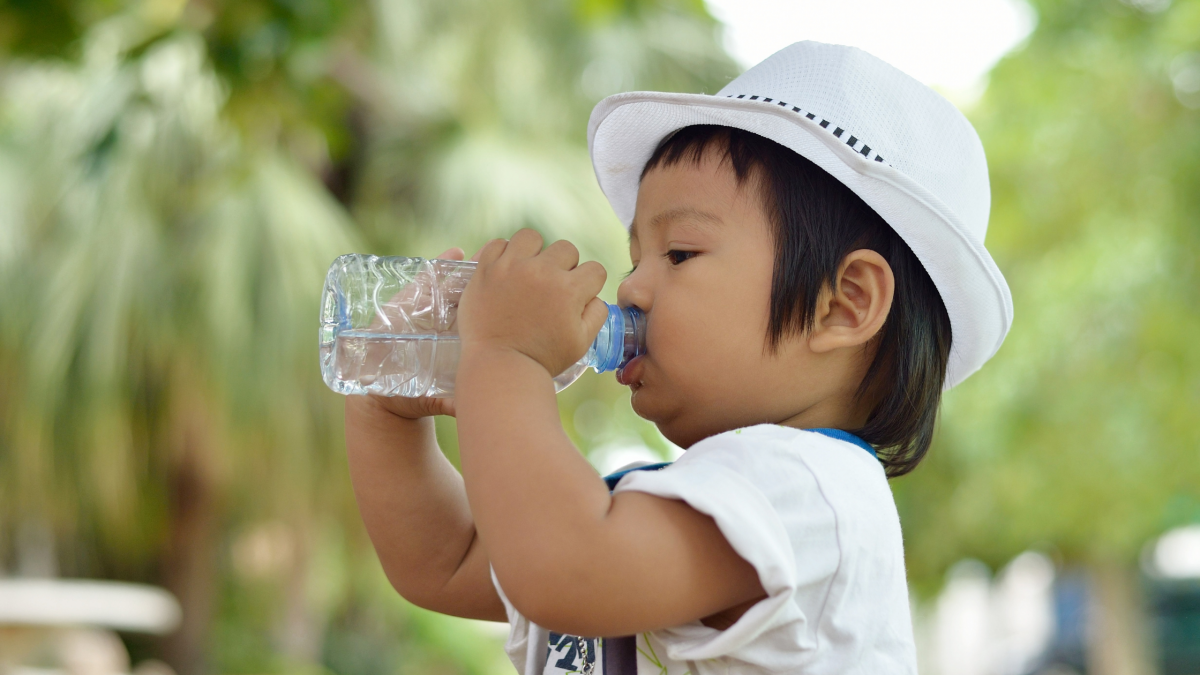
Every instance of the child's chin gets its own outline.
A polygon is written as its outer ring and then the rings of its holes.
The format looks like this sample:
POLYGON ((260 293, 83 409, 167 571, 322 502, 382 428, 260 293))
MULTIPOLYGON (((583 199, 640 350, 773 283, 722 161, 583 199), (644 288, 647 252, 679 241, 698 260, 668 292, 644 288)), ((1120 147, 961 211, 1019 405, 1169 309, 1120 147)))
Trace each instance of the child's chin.
POLYGON ((654 409, 652 398, 648 396, 643 385, 634 385, 630 387, 631 393, 631 405, 635 413, 639 416, 651 422, 656 422, 653 417, 654 409))
POLYGON ((653 388, 641 385, 631 387, 631 405, 636 414, 646 420, 659 425, 670 416, 664 401, 653 388))

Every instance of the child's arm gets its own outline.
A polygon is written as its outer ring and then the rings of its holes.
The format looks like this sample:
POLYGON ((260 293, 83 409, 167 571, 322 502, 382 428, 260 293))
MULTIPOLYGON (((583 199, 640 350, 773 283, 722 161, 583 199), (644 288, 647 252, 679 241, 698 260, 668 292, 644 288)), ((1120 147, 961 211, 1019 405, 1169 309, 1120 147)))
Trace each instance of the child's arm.
MULTIPOLYGON (((345 425, 349 470, 360 512, 387 577, 399 593, 417 605, 452 615, 489 620, 507 621, 506 613, 492 583, 487 556, 477 537, 460 475, 446 459, 437 444, 432 415, 455 415, 453 399, 347 396, 345 408, 345 425)), ((462 261, 465 252, 454 247, 436 257, 462 261)))
POLYGON ((460 304, 459 323, 463 343, 456 397, 463 474, 479 534, 506 595, 519 611, 536 623, 558 631, 580 635, 624 635, 681 624, 717 614, 765 595, 754 568, 735 553, 712 520, 682 502, 636 493, 609 494, 602 480, 572 445, 562 429, 550 373, 559 372, 581 355, 605 318, 605 307, 596 297, 606 277, 598 263, 577 266, 578 252, 564 241, 540 251, 541 237, 524 229, 507 242, 492 242, 480 253, 480 265, 460 304))
POLYGON ((488 620, 507 621, 505 610, 493 586, 487 556, 476 534, 461 476, 438 449, 431 414, 453 414, 453 405, 448 399, 388 399, 365 396, 347 396, 345 411, 348 464, 360 512, 385 572, 397 592, 414 604, 447 614, 488 620))

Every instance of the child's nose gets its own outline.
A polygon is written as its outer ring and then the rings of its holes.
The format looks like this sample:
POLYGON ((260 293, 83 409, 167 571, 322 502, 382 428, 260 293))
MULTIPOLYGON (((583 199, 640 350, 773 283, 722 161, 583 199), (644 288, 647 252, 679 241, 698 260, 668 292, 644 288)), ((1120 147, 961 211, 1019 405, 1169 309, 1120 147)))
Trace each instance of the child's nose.
POLYGON ((622 281, 618 288, 618 304, 624 307, 635 306, 646 312, 650 311, 653 300, 647 284, 639 275, 636 269, 622 281))

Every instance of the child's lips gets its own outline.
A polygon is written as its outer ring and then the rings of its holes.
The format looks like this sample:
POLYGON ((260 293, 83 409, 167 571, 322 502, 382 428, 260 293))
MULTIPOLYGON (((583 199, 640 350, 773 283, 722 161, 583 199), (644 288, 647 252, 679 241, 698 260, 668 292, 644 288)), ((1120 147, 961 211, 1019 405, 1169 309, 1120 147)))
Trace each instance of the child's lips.
POLYGON ((625 366, 616 372, 616 377, 619 383, 637 388, 642 385, 643 363, 644 356, 640 355, 635 357, 625 364, 625 366))

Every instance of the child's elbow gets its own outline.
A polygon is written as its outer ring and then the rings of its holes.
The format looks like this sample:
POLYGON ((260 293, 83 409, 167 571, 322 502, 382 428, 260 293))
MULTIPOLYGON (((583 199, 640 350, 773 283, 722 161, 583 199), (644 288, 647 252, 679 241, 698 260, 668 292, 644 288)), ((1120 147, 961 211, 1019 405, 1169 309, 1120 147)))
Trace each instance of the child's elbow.
POLYGON ((520 614, 539 625, 546 626, 545 620, 546 616, 554 616, 559 609, 559 601, 557 597, 561 590, 557 588, 556 579, 557 575, 550 570, 540 570, 534 565, 508 571, 496 570, 498 581, 510 603, 520 614))
POLYGON ((564 602, 561 597, 555 597, 550 593, 540 593, 534 592, 514 600, 510 599, 513 606, 519 613, 533 623, 553 631, 566 634, 592 637, 600 635, 593 620, 580 611, 581 607, 574 602, 564 602))
POLYGON ((559 632, 575 635, 593 635, 596 628, 586 608, 595 606, 595 599, 587 597, 596 586, 580 580, 574 574, 564 573, 563 569, 537 569, 541 566, 530 566, 504 574, 497 570, 497 577, 511 605, 523 616, 537 625, 559 632))
POLYGON ((421 608, 438 611, 441 588, 425 579, 389 569, 385 564, 384 569, 385 575, 395 591, 407 601, 421 608))

